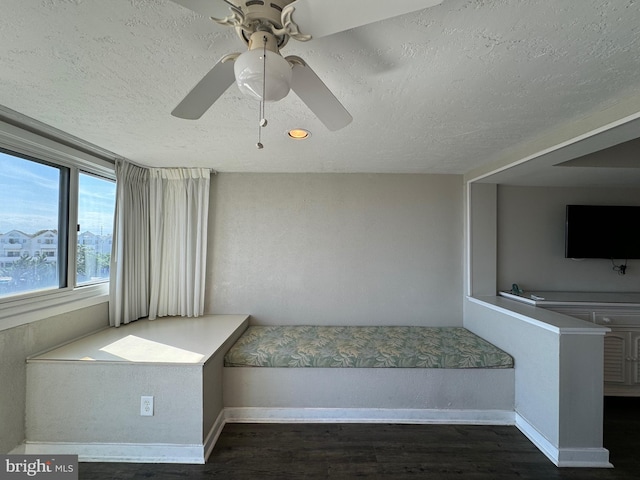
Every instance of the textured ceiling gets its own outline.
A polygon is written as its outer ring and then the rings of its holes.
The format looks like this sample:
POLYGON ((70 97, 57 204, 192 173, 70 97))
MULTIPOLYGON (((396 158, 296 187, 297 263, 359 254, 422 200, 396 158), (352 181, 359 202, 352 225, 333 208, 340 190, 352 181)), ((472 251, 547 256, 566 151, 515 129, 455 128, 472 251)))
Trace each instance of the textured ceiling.
POLYGON ((446 0, 436 7, 303 43, 291 39, 282 54, 302 56, 353 115, 353 123, 338 132, 329 132, 293 93, 283 100, 266 106, 267 127, 262 131, 263 150, 256 150, 259 116, 258 103, 242 96, 233 85, 199 121, 172 118, 170 112, 221 56, 245 48, 231 28, 224 28, 168 0, 3 0, 0 21, 0 104, 146 166, 205 166, 221 171, 286 172, 335 172, 464 173, 499 158, 503 152, 541 136, 553 129, 619 104, 640 93, 640 2, 632 0, 446 0), (312 130, 312 138, 303 142, 289 140, 284 132, 293 126, 312 130))

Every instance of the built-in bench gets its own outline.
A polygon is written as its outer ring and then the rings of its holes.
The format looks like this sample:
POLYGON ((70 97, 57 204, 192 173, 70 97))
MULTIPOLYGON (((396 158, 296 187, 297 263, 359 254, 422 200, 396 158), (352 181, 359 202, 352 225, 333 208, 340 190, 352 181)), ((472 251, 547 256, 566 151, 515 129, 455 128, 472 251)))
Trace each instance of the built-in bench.
POLYGON ((513 358, 507 353, 462 327, 377 326, 250 326, 237 341, 225 356, 225 367, 305 367, 328 368, 332 367, 349 368, 513 368, 513 358))
POLYGON ((379 326, 255 326, 250 326, 226 354, 223 378, 223 393, 227 421, 365 421, 474 423, 513 424, 514 382, 513 358, 507 353, 462 327, 379 326))
POLYGON ((514 424, 514 373, 512 357, 464 328, 387 327, 249 326, 249 315, 209 315, 197 318, 163 318, 152 321, 142 320, 117 328, 109 328, 27 359, 26 443, 13 453, 46 454, 78 454, 81 461, 118 461, 200 463, 205 462, 225 422, 356 422, 514 424), (229 365, 247 365, 270 368, 243 368, 229 365), (153 397, 151 406, 142 397, 153 397))
POLYGON ((42 454, 76 454, 83 461, 108 461, 200 463, 205 462, 224 424, 221 386, 222 380, 223 356, 248 325, 248 315, 206 315, 197 318, 165 317, 151 321, 141 320, 116 328, 108 328, 27 359, 26 443, 13 453, 42 454), (151 397, 151 404, 144 405, 143 397, 151 397))

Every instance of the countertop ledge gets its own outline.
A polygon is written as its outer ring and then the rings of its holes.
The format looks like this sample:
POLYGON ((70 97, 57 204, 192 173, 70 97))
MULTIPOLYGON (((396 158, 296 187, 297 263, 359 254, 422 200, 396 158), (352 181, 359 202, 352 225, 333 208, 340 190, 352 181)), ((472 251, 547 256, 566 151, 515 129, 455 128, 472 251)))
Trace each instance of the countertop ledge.
POLYGON ((221 349, 227 340, 240 330, 247 329, 249 315, 205 315, 197 317, 164 317, 153 320, 142 319, 116 328, 110 327, 40 354, 28 358, 27 363, 59 361, 64 362, 121 363, 185 364, 202 365, 221 349))
POLYGON ((468 296, 467 299, 472 302, 483 305, 494 310, 502 312, 524 321, 559 334, 603 335, 611 330, 609 328, 562 314, 530 304, 524 303, 513 299, 497 296, 488 296, 476 297, 468 296))

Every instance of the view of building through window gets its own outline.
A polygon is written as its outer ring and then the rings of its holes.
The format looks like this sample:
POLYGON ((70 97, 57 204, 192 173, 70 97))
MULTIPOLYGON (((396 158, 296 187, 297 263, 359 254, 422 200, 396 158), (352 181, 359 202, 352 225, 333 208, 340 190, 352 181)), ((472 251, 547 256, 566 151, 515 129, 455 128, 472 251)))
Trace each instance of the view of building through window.
MULTIPOLYGON (((66 275, 68 212, 66 207, 69 187, 69 168, 46 164, 0 152, 0 298, 12 295, 47 289, 55 289, 66 286, 67 279, 66 275)), ((78 210, 78 229, 76 260, 76 283, 80 285, 108 281, 116 182, 80 172, 79 177, 78 210)))
POLYGON ((76 284, 94 283, 101 281, 108 281, 109 276, 112 240, 113 217, 115 202, 115 182, 80 172, 79 179, 78 225, 78 232, 76 266, 76 284))

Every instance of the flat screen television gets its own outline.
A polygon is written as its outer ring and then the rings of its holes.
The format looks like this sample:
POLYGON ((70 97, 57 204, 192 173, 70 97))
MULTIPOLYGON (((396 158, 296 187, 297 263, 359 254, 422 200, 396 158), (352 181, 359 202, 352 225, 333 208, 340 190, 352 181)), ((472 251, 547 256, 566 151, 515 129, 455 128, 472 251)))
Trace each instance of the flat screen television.
POLYGON ((566 205, 565 258, 595 258, 618 259, 640 259, 640 206, 613 206, 591 205, 566 205))

